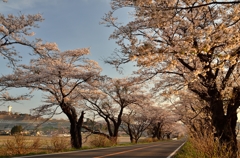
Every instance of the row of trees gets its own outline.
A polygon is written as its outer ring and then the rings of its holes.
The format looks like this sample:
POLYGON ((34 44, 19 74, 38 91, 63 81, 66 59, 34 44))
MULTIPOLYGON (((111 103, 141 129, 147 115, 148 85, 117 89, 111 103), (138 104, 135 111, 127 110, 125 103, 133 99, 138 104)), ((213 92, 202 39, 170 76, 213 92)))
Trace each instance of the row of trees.
MULTIPOLYGON (((6 18, 2 15, 0 19, 2 24, 1 31, 1 54, 14 62, 12 56, 15 52, 9 46, 13 44, 20 44, 29 46, 39 58, 31 61, 29 66, 23 65, 15 70, 15 75, 9 75, 2 78, 0 82, 3 86, 12 87, 25 87, 39 89, 50 93, 46 98, 47 104, 34 110, 41 112, 54 112, 51 108, 58 105, 68 117, 71 123, 71 133, 77 133, 71 141, 77 148, 81 142, 75 140, 80 140, 79 127, 81 127, 84 111, 80 111, 81 116, 77 118, 76 106, 84 105, 99 114, 109 124, 113 124, 114 128, 109 131, 109 136, 115 136, 124 117, 128 133, 133 133, 128 125, 131 120, 127 116, 139 117, 134 112, 126 108, 132 106, 146 107, 151 100, 146 99, 138 100, 149 96, 141 92, 145 89, 137 84, 133 84, 133 80, 139 82, 154 79, 155 86, 153 90, 162 97, 175 98, 174 107, 184 123, 188 125, 190 131, 203 135, 211 135, 212 141, 218 141, 220 146, 217 150, 224 149, 226 153, 230 153, 229 157, 236 158, 238 153, 236 134, 237 112, 240 105, 239 70, 240 15, 240 1, 192 0, 174 0, 170 1, 160 0, 111 0, 112 9, 103 19, 104 23, 116 29, 110 37, 114 39, 120 47, 119 52, 105 62, 119 66, 124 63, 134 61, 139 68, 135 75, 140 75, 139 79, 116 80, 100 76, 100 68, 95 62, 83 57, 88 53, 87 49, 60 52, 54 44, 50 43, 43 44, 40 40, 29 42, 23 37, 30 35, 28 27, 35 26, 35 22, 43 20, 40 15, 14 17, 10 16, 6 18), (136 9, 131 13, 134 19, 125 25, 118 22, 114 15, 116 10, 130 6, 136 9), (19 24, 22 20, 26 24, 13 27, 9 24, 19 24), (124 111, 130 112, 122 118, 124 111), (79 73, 71 74, 71 69, 79 73), (19 22, 10 23, 14 19, 19 22), (105 110, 114 107, 109 112, 105 110), (24 81, 16 77, 23 77, 24 81), (83 64, 79 64, 78 60, 80 60, 83 64), (204 134, 204 128, 208 130, 204 134), (78 64, 70 64, 75 62, 78 64), (226 148, 221 148, 226 145, 226 148)), ((157 123, 154 129, 161 129, 161 124, 157 123)))
MULTIPOLYGON (((32 110, 34 114, 39 116, 46 115, 53 116, 56 112, 57 108, 60 107, 63 112, 68 118, 71 125, 70 130, 72 146, 79 149, 82 145, 81 130, 83 126, 84 115, 86 111, 90 111, 100 116, 107 123, 108 134, 94 131, 84 126, 87 129, 93 133, 97 134, 101 134, 106 136, 113 141, 117 142, 117 139, 120 126, 125 127, 122 123, 123 120, 127 127, 127 129, 123 128, 130 136, 131 142, 136 142, 147 128, 155 122, 153 129, 153 137, 162 138, 161 134, 165 119, 169 119, 165 116, 166 110, 153 106, 152 97, 150 93, 143 89, 144 85, 138 85, 131 78, 118 79, 114 79, 104 76, 100 76, 100 69, 97 63, 84 57, 89 52, 88 49, 80 49, 76 50, 59 52, 52 51, 36 59, 31 60, 30 65, 18 65, 13 74, 2 76, 0 79, 1 86, 11 88, 28 88, 32 90, 36 89, 45 92, 44 102, 47 103, 32 110)), ((171 125, 177 121, 177 119, 171 121, 171 125)))
POLYGON ((157 92, 163 95, 179 97, 182 103, 178 102, 178 106, 183 105, 182 111, 193 113, 190 119, 189 115, 183 118, 185 123, 189 123, 192 125, 195 120, 198 125, 198 129, 191 125, 191 130, 200 131, 207 124, 209 130, 208 133, 211 137, 212 141, 219 142, 220 148, 217 150, 224 149, 224 153, 231 153, 228 157, 236 158, 238 153, 236 134, 237 112, 240 105, 239 69, 240 49, 239 43, 240 41, 240 1, 218 0, 174 0, 170 1, 162 0, 112 0, 112 9, 103 19, 106 24, 116 29, 110 37, 115 40, 121 48, 118 53, 105 62, 113 64, 117 66, 134 60, 139 68, 138 72, 145 80, 154 78, 157 92), (134 19, 125 25, 122 25, 114 16, 115 11, 125 7, 134 7, 132 14, 134 19), (194 99, 188 99, 188 107, 182 102, 187 100, 188 95, 192 95, 194 99))
POLYGON ((123 121, 122 128, 130 137, 131 142, 133 143, 137 143, 140 137, 145 133, 145 135, 151 136, 153 139, 162 140, 165 138, 170 139, 170 136, 178 136, 182 135, 182 137, 185 133, 183 125, 179 122, 179 116, 174 113, 162 108, 162 107, 157 106, 145 105, 143 108, 138 106, 134 106, 130 105, 128 108, 128 113, 124 114, 122 119, 123 121))
POLYGON ((153 137, 162 138, 161 134, 163 126, 174 124, 176 119, 171 121, 171 123, 166 123, 159 117, 161 112, 166 113, 167 111, 153 105, 152 96, 144 85, 137 84, 138 78, 133 78, 113 79, 106 76, 100 76, 101 69, 97 62, 89 59, 86 56, 90 53, 88 48, 69 50, 61 52, 55 43, 44 43, 39 39, 32 41, 28 41, 28 36, 32 36, 31 27, 37 27, 36 23, 43 20, 42 16, 38 14, 34 15, 22 15, 18 16, 10 15, 6 17, 1 14, 0 17, 1 28, 0 33, 1 37, 0 44, 0 54, 9 61, 9 65, 13 66, 13 73, 8 75, 1 76, 0 81, 1 90, 3 99, 12 101, 26 98, 22 96, 14 98, 4 93, 7 88, 28 88, 30 91, 37 90, 43 91, 45 95, 43 100, 45 104, 31 110, 33 114, 38 116, 47 115, 51 117, 56 114, 58 107, 65 114, 70 122, 71 145, 75 148, 81 148, 82 144, 82 140, 81 129, 84 128, 96 134, 101 134, 116 142, 120 126, 129 134, 132 142, 137 142, 145 130, 151 126, 153 133, 153 137), (100 131, 95 131, 90 128, 83 125, 84 114, 90 111, 94 113, 102 118, 106 122, 108 133, 103 133, 100 131), (19 54, 14 48, 15 45, 22 45, 32 49, 32 58, 29 64, 23 65, 18 64, 19 54))

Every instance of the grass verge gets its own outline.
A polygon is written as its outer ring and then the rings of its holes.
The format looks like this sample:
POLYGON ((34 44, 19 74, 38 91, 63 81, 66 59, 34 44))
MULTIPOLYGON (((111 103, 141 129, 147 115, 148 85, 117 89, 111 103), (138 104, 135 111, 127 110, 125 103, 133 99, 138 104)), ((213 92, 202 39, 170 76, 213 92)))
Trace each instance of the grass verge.
MULTIPOLYGON (((212 139, 206 138, 208 140, 205 140, 189 139, 177 153, 172 157, 175 158, 231 158, 232 153, 230 149, 226 145, 222 144, 220 148, 219 142, 215 141, 210 140, 212 139)), ((238 148, 240 148, 240 142, 238 142, 238 148)), ((240 158, 240 155, 238 155, 238 158, 240 158)))
MULTIPOLYGON (((0 143, 0 158, 7 158, 15 156, 26 156, 42 154, 47 154, 59 152, 75 151, 80 149, 75 149, 71 148, 70 142, 70 138, 68 137, 59 137, 55 136, 51 137, 30 137, 26 136, 16 135, 17 136, 13 136, 3 137, 4 141, 0 143)), ((129 146, 136 145, 136 143, 124 142, 120 141, 121 143, 118 142, 117 144, 112 142, 108 139, 97 135, 92 135, 94 136, 91 136, 87 143, 86 142, 80 150, 84 150, 98 148, 112 147, 123 146, 129 146)), ((157 140, 149 138, 145 138, 140 140, 138 144, 143 144, 150 143, 158 141, 157 140)), ((122 139, 126 141, 126 137, 122 138, 122 139)))

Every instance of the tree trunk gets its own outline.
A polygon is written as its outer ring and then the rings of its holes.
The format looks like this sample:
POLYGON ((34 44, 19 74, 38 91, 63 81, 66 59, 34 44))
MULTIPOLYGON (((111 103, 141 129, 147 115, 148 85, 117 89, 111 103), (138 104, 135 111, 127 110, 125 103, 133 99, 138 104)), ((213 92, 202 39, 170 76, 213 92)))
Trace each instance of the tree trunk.
POLYGON ((119 129, 122 122, 122 117, 124 106, 121 106, 121 108, 117 118, 117 122, 114 118, 111 119, 113 123, 113 127, 114 125, 113 130, 114 128, 113 132, 114 131, 113 133, 112 140, 114 144, 117 144, 117 141, 119 129))
POLYGON ((127 123, 128 129, 128 133, 130 137, 130 142, 133 143, 134 143, 132 131, 130 127, 130 125, 131 124, 127 123))
POLYGON ((80 141, 81 137, 81 132, 79 128, 78 130, 77 123, 76 121, 70 121, 71 125, 70 127, 71 143, 72 147, 76 149, 80 149, 82 147, 81 140, 80 141))
POLYGON ((115 126, 113 127, 114 129, 113 135, 111 137, 111 141, 115 144, 117 144, 118 133, 120 125, 118 123, 113 125, 115 126))
POLYGON ((83 121, 84 115, 84 111, 82 111, 81 116, 80 116, 78 121, 77 119, 77 114, 75 108, 70 105, 63 104, 62 107, 61 105, 63 111, 67 116, 70 122, 70 130, 71 140, 71 144, 72 148, 79 149, 82 147, 82 137, 81 132, 83 121))
POLYGON ((77 129, 79 130, 77 130, 79 138, 78 141, 79 139, 79 148, 83 147, 82 146, 82 134, 81 133, 83 124, 84 114, 85 114, 83 110, 81 113, 81 117, 80 115, 78 122, 77 123, 77 129))
POLYGON ((224 98, 221 94, 217 87, 217 83, 214 83, 215 81, 211 81, 215 77, 210 74, 207 81, 204 83, 211 83, 213 82, 213 84, 205 84, 205 88, 207 89, 207 93, 202 93, 204 92, 198 90, 193 84, 189 86, 189 89, 193 91, 196 94, 202 99, 209 103, 210 108, 209 111, 211 113, 212 125, 214 127, 215 133, 214 132, 215 140, 219 141, 219 154, 221 154, 220 152, 222 152, 226 154, 230 154, 225 156, 227 158, 237 158, 238 147, 237 146, 236 132, 237 114, 237 109, 239 108, 240 102, 240 88, 236 87, 233 89, 231 98, 229 99, 224 98))
POLYGON ((112 119, 108 118, 110 117, 106 117, 105 120, 106 121, 109 134, 109 140, 115 144, 117 144, 118 130, 119 126, 118 128, 116 122, 114 122, 116 120, 112 119), (111 125, 109 119, 113 122, 113 127, 111 125))
MULTIPOLYGON (((112 135, 109 136, 112 138, 110 138, 113 143, 116 144, 117 144, 117 141, 119 129, 121 124, 122 120, 121 121, 122 113, 123 109, 121 109, 118 115, 117 122, 114 118, 110 118, 111 122, 112 120, 113 126, 113 130, 112 135)), ((108 128, 111 128, 109 125, 108 128)))
POLYGON ((107 124, 107 128, 109 135, 110 138, 111 136, 112 138, 113 134, 111 126, 109 119, 109 117, 108 115, 105 119, 105 120, 107 124))
POLYGON ((84 112, 82 110, 81 116, 80 116, 78 121, 75 120, 77 119, 71 119, 70 121, 71 125, 70 127, 71 143, 72 147, 76 149, 80 149, 82 146, 82 137, 81 132, 83 121, 84 116, 84 112))
POLYGON ((237 113, 235 112, 230 115, 222 116, 216 116, 216 114, 213 115, 215 115, 213 121, 214 122, 216 122, 212 125, 214 125, 216 131, 215 136, 219 141, 221 148, 222 149, 226 149, 225 153, 226 152, 231 152, 231 158, 236 158, 238 149, 237 146, 237 141, 236 137, 237 137, 235 129, 236 129, 237 115, 237 113), (222 121, 222 123, 215 123, 220 120, 222 121))
POLYGON ((160 122, 158 122, 154 127, 152 133, 153 134, 152 138, 158 138, 156 139, 160 140, 160 122))
POLYGON ((168 141, 171 137, 171 133, 168 133, 166 134, 168 141))
POLYGON ((138 133, 134 132, 133 136, 134 138, 134 143, 138 143, 138 141, 140 137, 138 137, 138 133))
POLYGON ((223 108, 219 108, 219 103, 220 105, 222 104, 216 101, 215 104, 212 105, 213 108, 212 113, 213 124, 216 130, 215 137, 217 137, 220 143, 222 150, 225 146, 226 150, 225 152, 229 152, 231 158, 237 158, 237 154, 238 150, 237 141, 236 129, 237 121, 237 110, 240 104, 240 90, 238 89, 234 89, 233 93, 233 97, 231 101, 228 104, 227 109, 227 113, 226 111, 224 115, 224 110, 223 108))
POLYGON ((158 136, 158 140, 161 140, 159 139, 163 140, 164 138, 164 133, 162 131, 162 127, 160 127, 159 130, 158 136))

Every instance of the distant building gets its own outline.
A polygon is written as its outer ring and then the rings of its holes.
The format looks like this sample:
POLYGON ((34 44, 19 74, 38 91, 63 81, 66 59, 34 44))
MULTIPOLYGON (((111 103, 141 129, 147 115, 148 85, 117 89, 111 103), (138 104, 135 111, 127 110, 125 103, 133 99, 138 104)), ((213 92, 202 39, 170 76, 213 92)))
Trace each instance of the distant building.
POLYGON ((10 104, 8 107, 8 113, 11 114, 12 112, 12 106, 10 104))

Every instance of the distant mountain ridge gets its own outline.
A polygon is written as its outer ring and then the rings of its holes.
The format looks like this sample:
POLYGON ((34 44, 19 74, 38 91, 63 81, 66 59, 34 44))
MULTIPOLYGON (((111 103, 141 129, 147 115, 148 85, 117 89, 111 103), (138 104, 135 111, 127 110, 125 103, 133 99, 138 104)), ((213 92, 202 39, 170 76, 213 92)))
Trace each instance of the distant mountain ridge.
POLYGON ((61 120, 53 119, 47 120, 46 118, 38 117, 33 116, 29 114, 25 114, 11 113, 4 111, 0 111, 0 135, 4 135, 9 134, 12 128, 17 125, 21 125, 22 126, 24 130, 28 131, 28 133, 32 133, 36 128, 37 127, 39 131, 42 131, 42 134, 46 134, 51 135, 52 133, 52 131, 56 131, 60 130, 62 131, 66 129, 69 131, 68 129, 70 124, 68 120, 61 120), (44 121, 48 120, 47 121, 47 122, 44 121))
POLYGON ((41 118, 34 117, 36 116, 32 116, 29 114, 25 114, 19 113, 21 114, 15 113, 10 113, 6 111, 0 111, 0 119, 5 120, 12 120, 16 121, 25 120, 33 120, 31 121, 36 120, 43 120, 43 118, 39 117, 41 118))

